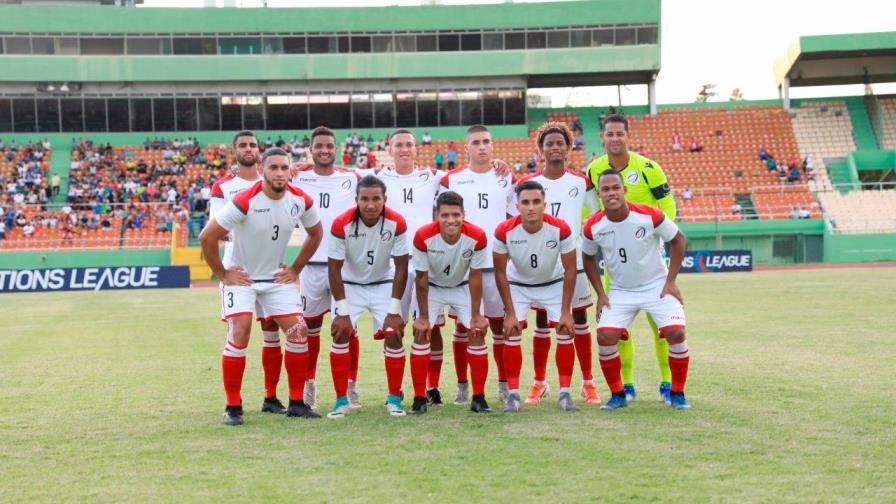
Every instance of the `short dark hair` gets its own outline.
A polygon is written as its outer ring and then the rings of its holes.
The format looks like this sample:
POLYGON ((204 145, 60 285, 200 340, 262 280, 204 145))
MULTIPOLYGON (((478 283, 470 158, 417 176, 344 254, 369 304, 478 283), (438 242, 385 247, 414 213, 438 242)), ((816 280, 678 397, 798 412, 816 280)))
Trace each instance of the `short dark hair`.
POLYGON ((460 206, 462 209, 464 204, 462 196, 456 192, 452 191, 447 191, 438 195, 436 202, 436 208, 437 212, 442 206, 460 206))
POLYGON ((619 177, 624 182, 621 172, 615 169, 611 168, 609 168, 600 173, 598 177, 598 185, 600 184, 600 180, 604 177, 606 176, 610 176, 614 175, 619 177))
POLYGON ((515 192, 518 198, 522 191, 529 190, 537 190, 541 192, 542 196, 546 195, 545 194, 544 187, 539 182, 529 179, 531 180, 526 180, 517 185, 515 189, 515 192))
POLYGON ((409 134, 415 137, 414 133, 409 130, 405 128, 400 128, 395 130, 389 135, 390 139, 396 135, 401 134, 409 134))
POLYGON ((313 142, 315 137, 320 136, 331 136, 335 138, 335 133, 327 127, 323 126, 319 126, 312 131, 311 136, 311 141, 313 142))
POLYGON ((629 124, 627 118, 622 114, 614 114, 609 115, 602 120, 600 125, 602 133, 605 129, 605 128, 608 123, 619 123, 623 124, 626 132, 630 131, 629 130, 629 124))
POLYGON ((481 124, 477 124, 470 126, 467 130, 465 136, 468 136, 473 133, 484 132, 489 132, 489 129, 485 126, 481 124))
POLYGON ((242 130, 244 131, 240 131, 235 134, 232 140, 232 146, 236 146, 237 145, 237 141, 240 137, 244 136, 248 136, 256 139, 256 143, 257 141, 257 137, 254 132, 247 130, 242 130))
POLYGON ((356 191, 356 195, 360 195, 360 190, 363 188, 379 187, 382 191, 383 195, 387 194, 386 193, 386 186, 382 180, 377 177, 373 175, 367 175, 361 178, 357 184, 356 191))
POLYGON ((283 149, 275 147, 267 148, 262 155, 262 164, 264 164, 268 158, 275 156, 284 156, 291 161, 290 155, 283 149))

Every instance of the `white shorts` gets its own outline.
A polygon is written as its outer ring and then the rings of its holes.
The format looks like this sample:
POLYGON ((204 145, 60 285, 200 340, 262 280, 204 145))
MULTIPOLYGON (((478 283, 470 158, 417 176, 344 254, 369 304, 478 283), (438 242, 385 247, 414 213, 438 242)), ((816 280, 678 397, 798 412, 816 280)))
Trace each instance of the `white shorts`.
MULTIPOLYGON (((584 272, 578 272, 576 279, 576 283, 571 305, 573 312, 587 309, 593 305, 593 300, 591 288, 587 276, 584 272)), ((533 305, 533 309, 537 311, 544 311, 541 302, 538 302, 533 305)), ((542 296, 542 299, 551 299, 546 296, 542 296)), ((562 281, 561 284, 561 295, 562 297, 562 281)), ((517 312, 518 317, 521 314, 517 312)))
POLYGON ((563 284, 562 281, 545 286, 535 287, 529 287, 511 284, 510 289, 515 312, 517 317, 524 327, 527 320, 526 316, 530 308, 545 311, 549 322, 554 323, 558 322, 561 315, 562 299, 562 288, 563 284))
MULTIPOLYGON (((411 267, 405 291, 402 297, 402 313, 404 321, 409 321, 417 318, 417 307, 418 305, 416 296, 415 277, 416 271, 411 267)), ((430 319, 431 325, 435 328, 441 327, 445 325, 445 317, 444 313, 434 314, 430 309, 430 319)), ((435 287, 430 286, 430 291, 435 287)))
POLYGON ((327 265, 307 265, 302 271, 300 275, 301 309, 304 314, 306 319, 313 319, 320 318, 330 310, 331 304, 331 294, 329 286, 328 269, 327 265))
POLYGON ((660 298, 660 294, 665 283, 664 278, 647 289, 638 291, 630 291, 617 289, 611 289, 608 295, 611 308, 604 308, 598 322, 598 330, 605 329, 615 329, 627 332, 634 318, 641 310, 645 310, 654 320, 661 331, 667 328, 685 328, 686 322, 683 307, 677 299, 670 295, 660 298))
POLYGON ((494 271, 482 272, 482 312, 485 317, 489 319, 494 319, 503 320, 505 313, 503 300, 502 300, 496 284, 494 271))
MULTIPOLYGON (((256 298, 255 309, 256 320, 261 321, 266 321, 267 319, 263 308, 258 300, 256 298)), ((221 282, 219 282, 219 290, 223 299, 224 294, 223 293, 224 284, 221 282)), ((226 320, 224 311, 223 302, 222 305, 222 312, 221 317, 222 321, 226 320)))
POLYGON ((272 282, 256 282, 249 286, 222 286, 221 290, 222 298, 222 319, 226 320, 236 316, 257 314, 259 319, 267 321, 290 316, 297 316, 301 314, 301 309, 299 305, 299 293, 294 284, 280 284, 272 282))
POLYGON ((349 310, 349 314, 353 327, 356 328, 358 320, 365 311, 369 311, 373 319, 373 329, 376 337, 380 333, 391 302, 392 282, 373 285, 359 285, 345 284, 344 289, 349 310))
MULTIPOLYGON (((452 318, 457 318, 457 323, 466 327, 470 327, 472 315, 471 302, 468 283, 457 287, 444 288, 446 287, 437 287, 430 284, 428 292, 428 303, 430 322, 433 328, 440 327, 445 324, 444 313, 445 307, 449 308, 452 318)), ((417 311, 416 300, 414 306, 414 313, 416 319, 417 311)))

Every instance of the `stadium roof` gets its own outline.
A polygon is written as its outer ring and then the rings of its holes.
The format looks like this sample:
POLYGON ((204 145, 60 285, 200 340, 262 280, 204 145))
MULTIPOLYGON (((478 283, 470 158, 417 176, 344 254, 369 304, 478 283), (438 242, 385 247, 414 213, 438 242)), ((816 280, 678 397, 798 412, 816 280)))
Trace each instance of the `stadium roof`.
POLYGON ((879 32, 875 33, 842 34, 815 36, 803 36, 789 48, 786 55, 776 60, 774 64, 774 70, 777 87, 782 87, 788 78, 787 87, 875 83, 896 81, 896 32, 879 32))

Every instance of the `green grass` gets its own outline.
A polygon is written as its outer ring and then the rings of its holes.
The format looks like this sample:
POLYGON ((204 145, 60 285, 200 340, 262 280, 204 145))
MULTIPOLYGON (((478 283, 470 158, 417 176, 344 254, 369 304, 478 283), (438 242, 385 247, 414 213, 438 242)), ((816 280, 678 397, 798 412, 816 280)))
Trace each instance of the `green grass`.
MULTIPOLYGON (((644 318, 635 321, 636 375, 641 396, 630 408, 608 414, 583 404, 580 414, 560 413, 552 400, 516 415, 479 416, 449 404, 422 417, 388 418, 381 409, 386 387, 380 348, 364 337, 360 386, 364 408, 342 422, 297 420, 258 414, 262 392, 259 334, 255 327, 244 387, 246 425, 231 429, 219 423, 223 404, 219 365, 224 325, 216 320, 217 289, 3 295, 0 304, 0 502, 45 501, 185 501, 236 500, 326 501, 523 502, 625 501, 730 502, 839 501, 896 501, 896 381, 896 340, 893 333, 896 269, 789 271, 683 276, 680 281, 685 296, 692 361, 688 392, 694 411, 676 412, 656 401, 657 372, 644 318)), ((325 338, 320 370, 321 407, 327 409, 333 399, 325 338)), ((454 382, 450 351, 443 368, 442 391, 451 396, 454 382)), ((531 381, 531 351, 524 348, 524 385, 531 381)), ((493 373, 487 391, 493 406, 498 407, 493 373)), ((606 398, 607 389, 595 365, 601 392, 606 398)), ((552 358, 548 379, 557 385, 552 358)))

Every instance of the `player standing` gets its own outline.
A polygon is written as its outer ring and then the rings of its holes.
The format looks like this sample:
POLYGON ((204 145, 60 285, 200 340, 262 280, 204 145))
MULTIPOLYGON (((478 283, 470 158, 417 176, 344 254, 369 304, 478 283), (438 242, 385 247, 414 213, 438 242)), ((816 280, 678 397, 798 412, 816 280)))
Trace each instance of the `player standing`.
POLYGON ((599 196, 605 209, 589 218, 584 225, 583 253, 586 273, 598 296, 597 311, 599 316, 597 334, 601 368, 612 394, 611 399, 601 409, 612 410, 628 405, 621 374, 621 360, 617 345, 620 338, 625 337, 632 320, 643 309, 659 324, 659 330, 669 345, 667 358, 671 373, 670 405, 677 409, 691 409, 684 394, 689 362, 688 346, 685 337, 685 319, 681 294, 675 282, 686 248, 686 239, 675 224, 656 208, 627 202, 625 197, 626 187, 621 172, 609 169, 598 177, 599 196), (599 249, 603 253, 606 268, 610 273, 609 298, 603 288, 595 257, 599 249), (661 255, 663 242, 671 243, 670 266, 668 269, 661 255))
POLYGON ((387 200, 385 183, 369 174, 358 182, 356 207, 339 215, 332 224, 329 246, 329 283, 334 301, 333 319, 331 325, 333 344, 331 355, 331 368, 337 400, 329 418, 344 418, 350 409, 347 395, 349 364, 348 348, 350 336, 356 333, 357 321, 366 310, 373 316, 374 339, 384 339, 384 357, 389 391, 385 410, 392 416, 405 416, 400 397, 405 364, 405 356, 402 340, 405 322, 401 315, 401 298, 407 283, 408 260, 407 227, 404 219, 400 214, 385 206, 387 200))
POLYGON ((276 322, 286 335, 286 355, 284 359, 288 377, 290 399, 286 416, 315 418, 320 417, 303 403, 303 391, 307 369, 307 329, 297 305, 296 279, 320 243, 323 233, 312 199, 301 190, 288 184, 290 166, 289 155, 281 149, 273 148, 267 150, 262 158, 263 180, 238 194, 212 218, 200 236, 204 256, 213 273, 222 280, 222 316, 228 323, 228 336, 222 358, 222 374, 227 400, 223 423, 230 425, 242 425, 241 387, 253 311, 258 303, 267 317, 276 322), (305 244, 290 267, 283 263, 291 232, 300 222, 308 234, 305 244), (232 253, 225 263, 220 259, 218 241, 233 232, 232 253))
MULTIPOLYGON (((440 191, 455 191, 465 203, 465 219, 485 231, 488 242, 482 282, 483 311, 493 332, 493 351, 498 373, 499 398, 506 402, 508 392, 503 359, 504 338, 503 333, 504 305, 495 283, 491 251, 495 227, 517 211, 512 202, 514 182, 512 173, 498 174, 494 165, 492 137, 487 127, 480 125, 475 125, 468 128, 465 139, 465 147, 469 164, 449 172, 442 178, 440 191)), ((458 383, 455 405, 465 404, 468 399, 468 384, 466 380, 467 362, 462 358, 467 353, 468 335, 460 329, 464 326, 458 325, 454 335, 453 346, 458 383)))
MULTIPOLYGON (((355 206, 356 187, 360 177, 356 173, 334 166, 337 146, 335 134, 327 127, 318 127, 311 133, 311 151, 313 164, 305 167, 294 176, 292 184, 303 189, 314 199, 323 226, 327 231, 320 246, 311 258, 306 268, 302 272, 300 279, 302 307, 305 314, 309 337, 308 380, 305 387, 305 403, 314 409, 317 404, 316 370, 320 346, 320 332, 324 315, 330 311, 331 295, 328 279, 327 257, 332 223, 338 215, 355 206)), ((351 407, 361 407, 356 388, 359 348, 357 335, 349 337, 349 371, 348 394, 351 407)))
MULTIPOLYGON (((484 390, 488 372, 488 358, 484 335, 489 323, 481 314, 483 270, 486 264, 487 239, 483 229, 464 221, 464 202, 462 197, 453 191, 448 191, 439 195, 436 201, 436 221, 419 229, 414 238, 413 263, 416 273, 415 279, 417 304, 413 326, 415 342, 429 340, 432 323, 438 315, 443 315, 445 306, 454 310, 459 324, 471 329, 467 351, 473 390, 471 410, 478 413, 492 412, 485 399, 484 390)), ((415 407, 419 398, 415 396, 415 407)))
MULTIPOLYGON (((547 122, 536 133, 536 147, 545 161, 545 169, 523 178, 520 182, 532 180, 541 184, 544 188, 548 211, 551 216, 560 218, 568 224, 573 234, 577 249, 576 260, 578 274, 572 304, 575 326, 574 339, 558 334, 557 358, 574 350, 569 345, 573 344, 583 376, 583 381, 580 391, 587 404, 599 404, 601 400, 593 381, 591 333, 586 311, 594 302, 583 267, 581 256, 581 227, 584 211, 589 215, 599 209, 599 203, 591 181, 580 172, 566 168, 567 159, 573 145, 574 135, 563 122, 547 122)), ((536 324, 533 341, 534 382, 526 399, 526 404, 538 404, 549 392, 549 387, 545 380, 548 356, 550 349, 550 330, 545 311, 536 307, 536 324)))
POLYGON ((558 345, 556 357, 560 381, 558 407, 564 411, 578 411, 569 391, 575 359, 571 342, 574 324, 571 307, 577 276, 576 263, 577 259, 576 238, 565 221, 545 213, 545 191, 539 182, 529 180, 518 185, 515 191, 519 215, 503 222, 496 227, 493 257, 496 283, 505 307, 504 334, 506 339, 503 357, 509 392, 504 412, 516 412, 520 411, 519 379, 522 361, 521 344, 521 328, 526 327, 526 312, 535 305, 543 307, 547 320, 555 326, 559 341, 562 336, 571 344, 558 345))
MULTIPOLYGON (((629 126, 626 117, 620 114, 610 114, 601 123, 601 139, 607 154, 590 163, 587 174, 596 187, 601 173, 611 168, 620 172, 627 189, 626 198, 628 202, 641 204, 660 208, 669 220, 675 221, 677 214, 675 201, 668 184, 666 176, 659 164, 628 149, 629 126)), ((669 404, 669 392, 671 385, 671 374, 666 357, 668 353, 668 342, 663 339, 654 319, 649 314, 647 318, 654 335, 655 352, 661 375, 661 382, 659 386, 660 399, 669 404)), ((618 344, 621 357, 624 386, 629 401, 635 400, 636 395, 633 374, 633 348, 631 342, 626 338, 618 344)), ((607 288, 609 280, 605 273, 604 281, 607 288)))

